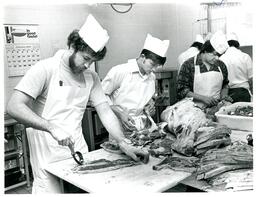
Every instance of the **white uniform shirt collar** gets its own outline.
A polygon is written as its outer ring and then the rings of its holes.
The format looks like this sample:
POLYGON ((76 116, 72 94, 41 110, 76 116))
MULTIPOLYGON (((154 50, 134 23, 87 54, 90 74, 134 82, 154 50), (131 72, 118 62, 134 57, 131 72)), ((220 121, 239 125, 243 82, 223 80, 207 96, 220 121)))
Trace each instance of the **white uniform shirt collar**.
POLYGON ((142 74, 139 69, 138 63, 137 63, 136 59, 129 59, 128 61, 131 73, 139 73, 140 77, 145 80, 150 79, 152 77, 153 77, 154 74, 152 72, 148 75, 142 75, 142 74))
POLYGON ((62 57, 66 50, 62 49, 58 50, 54 55, 54 59, 55 57, 57 59, 62 57))
POLYGON ((67 50, 59 50, 55 53, 54 57, 56 60, 57 62, 58 60, 58 65, 61 64, 62 69, 63 69, 67 72, 73 75, 74 75, 72 72, 72 71, 69 66, 69 65, 66 64, 63 59, 63 56, 66 51, 67 50))

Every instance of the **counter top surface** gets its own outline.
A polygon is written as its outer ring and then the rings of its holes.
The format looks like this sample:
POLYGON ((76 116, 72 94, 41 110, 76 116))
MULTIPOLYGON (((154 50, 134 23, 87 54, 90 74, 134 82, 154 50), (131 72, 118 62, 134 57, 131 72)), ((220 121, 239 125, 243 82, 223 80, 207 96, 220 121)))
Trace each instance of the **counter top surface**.
MULTIPOLYGON (((191 173, 178 171, 174 171, 170 169, 163 169, 159 171, 156 171, 151 168, 158 163, 159 163, 160 159, 152 157, 151 156, 148 164, 143 164, 111 171, 98 173, 82 174, 75 173, 70 170, 77 165, 73 159, 71 158, 49 164, 46 168, 47 171, 60 178, 88 192, 96 193, 100 192, 101 193, 107 192, 107 193, 115 191, 116 192, 122 191, 129 192, 162 192, 167 190, 173 187, 179 183, 190 185, 203 190, 206 185, 202 181, 198 183, 191 173)), ((93 151, 83 155, 85 160, 89 160, 90 161, 105 158, 103 159, 113 160, 123 158, 127 156, 123 155, 120 155, 107 152, 102 149, 98 149, 100 150, 93 151)), ((240 140, 242 141, 246 141, 246 136, 252 132, 236 131, 233 130, 231 136, 232 141, 240 140)))
MULTIPOLYGON (((148 164, 143 164, 139 165, 106 172, 97 173, 83 174, 73 173, 71 169, 77 165, 73 159, 73 158, 56 162, 49 164, 46 168, 47 171, 64 180, 88 192, 96 193, 113 192, 124 192, 122 191, 131 192, 161 192, 173 187, 177 184, 182 180, 190 176, 192 173, 174 171, 170 169, 165 169, 158 171, 153 170, 152 166, 158 163, 161 160, 150 156, 150 160, 148 164)), ((100 150, 92 151, 87 154, 83 155, 85 160, 87 159, 91 161, 94 160, 104 158, 109 160, 113 160, 122 158, 126 157, 125 155, 111 154, 102 149, 98 149, 100 150)))

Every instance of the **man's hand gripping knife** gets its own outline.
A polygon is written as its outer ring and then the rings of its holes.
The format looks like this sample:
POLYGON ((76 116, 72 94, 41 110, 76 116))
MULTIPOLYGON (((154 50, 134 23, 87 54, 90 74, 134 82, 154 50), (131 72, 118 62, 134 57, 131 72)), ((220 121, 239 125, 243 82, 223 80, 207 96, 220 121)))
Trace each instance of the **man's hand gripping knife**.
POLYGON ((127 155, 129 156, 136 161, 141 161, 146 164, 149 162, 149 153, 139 148, 137 148, 133 146, 132 145, 129 139, 125 138, 120 142, 119 141, 119 146, 122 152, 123 152, 127 155))
POLYGON ((73 146, 74 145, 74 141, 71 136, 66 133, 65 131, 61 130, 52 124, 50 122, 49 126, 51 128, 48 129, 53 138, 57 141, 59 145, 65 146, 69 146, 69 145, 73 146))

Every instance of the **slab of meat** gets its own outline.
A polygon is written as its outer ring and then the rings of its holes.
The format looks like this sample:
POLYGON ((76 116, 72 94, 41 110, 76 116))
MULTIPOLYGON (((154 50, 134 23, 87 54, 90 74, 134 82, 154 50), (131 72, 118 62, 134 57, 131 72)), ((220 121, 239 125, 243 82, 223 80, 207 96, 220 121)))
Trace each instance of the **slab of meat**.
POLYGON ((153 170, 170 169, 179 171, 192 172, 190 173, 195 172, 198 166, 197 165, 199 159, 195 157, 174 157, 170 156, 165 158, 162 161, 156 165, 153 166, 153 170))
POLYGON ((167 136, 163 139, 157 139, 151 144, 150 145, 148 152, 152 155, 150 156, 155 156, 155 157, 171 155, 173 154, 173 152, 171 148, 171 146, 174 142, 174 139, 170 137, 167 137, 167 136))
POLYGON ((87 164, 77 166, 71 170, 74 171, 72 172, 85 174, 90 173, 97 173, 109 171, 116 170, 121 168, 128 167, 141 164, 139 163, 141 162, 136 162, 130 159, 119 159, 111 161, 110 160, 102 159, 98 159, 100 160, 96 160, 89 162, 85 163, 87 164))
POLYGON ((119 154, 123 153, 122 152, 120 149, 119 145, 118 144, 115 140, 111 140, 113 141, 107 141, 101 144, 100 143, 100 147, 101 147, 108 152, 119 154))
POLYGON ((196 132, 196 137, 194 145, 197 146, 210 140, 215 139, 220 139, 224 137, 229 137, 231 133, 231 129, 230 129, 224 125, 221 125, 216 123, 214 126, 209 125, 204 127, 199 128, 196 132))
POLYGON ((189 128, 188 129, 183 131, 178 135, 176 140, 172 145, 172 149, 181 154, 188 156, 192 156, 194 153, 194 146, 195 132, 191 132, 193 131, 189 128))
POLYGON ((176 136, 177 135, 183 131, 189 129, 193 132, 195 131, 201 126, 208 122, 204 112, 195 105, 192 98, 186 98, 170 106, 169 106, 161 113, 161 117, 162 121, 164 121, 168 123, 168 129, 173 132, 176 136))
POLYGON ((224 100, 220 101, 217 105, 210 108, 207 108, 203 111, 205 111, 206 115, 207 118, 212 120, 213 121, 217 121, 217 119, 215 115, 216 112, 219 111, 219 110, 221 107, 231 105, 232 103, 228 101, 224 100))
POLYGON ((218 124, 216 123, 211 123, 211 125, 199 128, 196 132, 195 137, 194 147, 196 156, 204 154, 207 151, 211 149, 224 147, 230 145, 231 143, 230 135, 231 133, 231 128, 230 130, 227 126, 218 124))
POLYGON ((239 169, 252 169, 253 167, 253 147, 249 145, 245 144, 247 143, 237 141, 233 143, 229 146, 223 148, 217 149, 208 150, 202 157, 200 160, 200 166, 197 171, 197 179, 208 179, 215 176, 228 171, 239 169))
POLYGON ((141 130, 137 131, 133 131, 133 132, 129 137, 129 138, 134 146, 143 146, 147 145, 151 143, 156 139, 160 138, 164 138, 166 135, 166 131, 165 133, 164 128, 167 124, 164 122, 162 123, 158 123, 155 129, 154 130, 146 129, 141 130))
POLYGON ((231 144, 231 140, 230 137, 231 131, 227 126, 212 122, 210 122, 199 128, 194 132, 189 128, 186 130, 177 135, 177 139, 172 145, 172 149, 179 153, 180 153, 187 156, 200 156, 210 149, 219 148, 226 146, 231 144))

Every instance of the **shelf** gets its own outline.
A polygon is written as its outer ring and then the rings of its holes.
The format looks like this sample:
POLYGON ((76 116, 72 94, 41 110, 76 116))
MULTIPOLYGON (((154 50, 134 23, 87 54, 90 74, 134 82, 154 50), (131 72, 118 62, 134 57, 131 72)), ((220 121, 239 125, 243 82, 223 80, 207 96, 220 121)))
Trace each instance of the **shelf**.
POLYGON ((19 151, 13 151, 15 152, 5 153, 5 160, 9 160, 19 156, 20 152, 19 154, 19 151))
POLYGON ((9 186, 5 188, 5 192, 6 191, 19 187, 27 184, 27 181, 22 181, 22 182, 9 186))
POLYGON ((5 153, 4 151, 6 166, 5 175, 6 182, 5 183, 5 191, 24 185, 30 186, 29 162, 29 159, 27 153, 28 146, 27 142, 25 129, 24 125, 20 124, 16 121, 6 114, 5 115, 5 136, 8 141, 8 144, 5 144, 5 153), (20 180, 21 176, 25 176, 23 177, 27 180, 20 180), (16 167, 20 170, 17 171, 13 171, 16 167), (12 164, 16 164, 14 168, 12 168, 12 164), (23 173, 22 174, 21 169, 25 169, 23 173), (10 161, 13 160, 15 161, 10 161), (16 163, 11 163, 14 162, 16 163))

